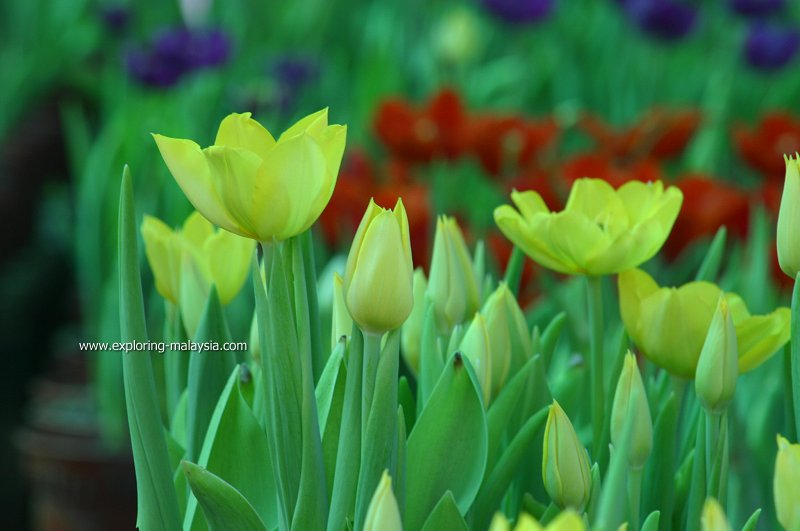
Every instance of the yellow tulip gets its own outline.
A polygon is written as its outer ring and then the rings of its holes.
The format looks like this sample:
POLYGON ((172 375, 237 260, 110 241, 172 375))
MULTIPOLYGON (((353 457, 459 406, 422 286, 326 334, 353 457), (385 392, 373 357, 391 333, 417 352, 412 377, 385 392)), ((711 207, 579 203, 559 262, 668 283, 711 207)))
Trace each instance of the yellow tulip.
POLYGON ((505 283, 501 282, 497 289, 488 297, 481 312, 485 317, 492 357, 491 363, 492 369, 492 394, 496 397, 502 388, 512 368, 518 368, 531 357, 533 348, 530 334, 525 317, 515 298, 505 283))
POLYGON ((407 216, 400 198, 393 211, 381 208, 371 201, 358 228, 349 253, 345 270, 344 285, 345 302, 354 321, 367 333, 380 334, 398 328, 405 322, 413 307, 413 269, 407 216))
POLYGON ((456 222, 453 218, 442 216, 437 221, 428 285, 428 293, 433 303, 438 325, 444 331, 449 332, 456 326, 472 316, 479 308, 479 294, 478 283, 462 233, 456 222))
POLYGON ((476 313, 461 342, 459 348, 470 361, 482 390, 484 405, 488 408, 492 395, 493 354, 491 348, 491 341, 487 329, 486 319, 480 313, 476 313))
POLYGON ((778 259, 781 269, 794 280, 800 270, 800 154, 793 158, 785 156, 786 169, 784 187, 781 200, 777 224, 777 249, 778 259))
MULTIPOLYGON (((642 270, 634 269, 620 274, 618 282, 621 315, 626 331, 644 355, 654 363, 676 376, 690 379, 694 378, 701 351, 722 290, 714 284, 707 282, 691 282, 677 288, 659 287, 649 275, 642 270)), ((766 315, 751 316, 742 298, 732 293, 726 293, 726 297, 736 332, 738 356, 738 369, 741 374, 757 367, 788 342, 790 333, 790 309, 782 307, 766 315)))
POLYGON ((639 469, 644 465, 652 450, 653 438, 653 431, 652 420, 646 393, 635 356, 629 351, 625 357, 623 368, 618 381, 612 407, 611 428, 611 440, 614 445, 618 445, 624 435, 624 426, 632 408, 634 419, 631 447, 629 448, 628 459, 629 466, 635 469, 639 469))
POLYGON ((363 529, 363 531, 402 531, 403 529, 397 502, 392 490, 391 481, 387 471, 384 471, 380 481, 374 493, 368 508, 363 529))
POLYGON ((616 273, 635 267, 648 260, 659 251, 669 234, 682 204, 682 192, 675 187, 664 188, 660 181, 646 183, 631 181, 616 190, 603 179, 578 179, 573 185, 565 209, 556 213, 550 211, 539 194, 532 191, 520 192, 514 191, 511 196, 516 208, 504 204, 493 212, 496 223, 505 236, 537 263, 552 270, 569 274, 601 275, 616 273))
POLYGON ((775 466, 774 479, 774 499, 778 521, 787 531, 795 531, 800 528, 800 483, 798 479, 800 475, 800 444, 790 444, 788 440, 778 435, 777 439, 778 449, 775 466))
POLYGON ((580 441, 568 417, 558 403, 554 401, 549 410, 544 437, 542 474, 545 488, 552 501, 562 508, 572 508, 579 512, 583 510, 589 499, 591 491, 591 472, 587 453, 580 441))
POLYGON ((698 398, 705 409, 714 412, 720 412, 725 410, 732 399, 734 394, 738 375, 738 358, 736 332, 727 299, 721 294, 717 307, 712 318, 698 362, 695 378, 695 387, 698 398))
POLYGON ((213 223, 233 233, 264 242, 287 239, 303 232, 315 222, 329 201, 334 188, 345 145, 346 126, 328 125, 327 108, 302 119, 282 134, 277 140, 248 113, 228 115, 221 123, 213 146, 203 149, 191 140, 171 138, 157 134, 153 135, 163 158, 173 176, 194 207, 213 223))
POLYGON ((703 508, 701 518, 702 531, 732 531, 721 505, 713 498, 708 498, 705 502, 703 508))
POLYGON ((401 348, 403 357, 408 366, 415 375, 418 374, 422 335, 424 324, 426 305, 425 295, 427 288, 427 282, 424 271, 420 268, 416 268, 413 274, 413 305, 411 313, 401 329, 401 348))
POLYGON ((217 230, 198 213, 194 212, 186 219, 181 230, 174 231, 161 221, 151 216, 145 216, 141 228, 145 246, 145 252, 155 278, 156 288, 162 296, 174 303, 179 303, 182 280, 182 272, 186 273, 188 263, 198 274, 206 295, 211 284, 215 285, 222 304, 227 304, 238 294, 247 278, 254 249, 254 242, 239 237, 224 231, 217 230))

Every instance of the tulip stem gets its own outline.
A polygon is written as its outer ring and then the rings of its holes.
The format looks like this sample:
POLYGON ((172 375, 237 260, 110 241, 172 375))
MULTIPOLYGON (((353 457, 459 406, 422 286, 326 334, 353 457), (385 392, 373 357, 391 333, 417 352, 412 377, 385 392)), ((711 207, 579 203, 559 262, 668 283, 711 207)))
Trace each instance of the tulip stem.
POLYGON ((640 527, 640 514, 641 496, 643 473, 643 467, 634 468, 630 467, 628 471, 628 488, 629 510, 629 531, 638 531, 640 527))
POLYGON ((797 274, 794 286, 791 305, 791 359, 792 397, 795 427, 795 433, 800 435, 800 273, 797 274))
POLYGON ((721 456, 719 451, 720 433, 720 424, 722 417, 718 412, 705 411, 705 418, 706 442, 705 452, 706 468, 706 496, 709 497, 719 498, 718 490, 719 488, 719 463, 721 456))
POLYGON ((783 369, 784 377, 784 396, 786 435, 789 440, 797 440, 797 436, 795 424, 795 409, 793 399, 794 393, 792 387, 793 378, 792 377, 792 358, 791 345, 787 344, 784 348, 784 365, 783 369))
POLYGON ((602 277, 596 276, 587 276, 587 289, 588 311, 590 331, 590 352, 591 356, 590 369, 591 382, 590 382, 592 410, 593 446, 593 454, 595 461, 602 462, 603 447, 602 438, 603 434, 605 401, 603 354, 604 333, 603 325, 602 277))
POLYGON ((362 384, 362 421, 361 425, 362 437, 362 448, 364 443, 364 439, 366 435, 367 422, 369 415, 374 395, 375 382, 380 354, 381 341, 382 335, 364 331, 364 346, 362 384))

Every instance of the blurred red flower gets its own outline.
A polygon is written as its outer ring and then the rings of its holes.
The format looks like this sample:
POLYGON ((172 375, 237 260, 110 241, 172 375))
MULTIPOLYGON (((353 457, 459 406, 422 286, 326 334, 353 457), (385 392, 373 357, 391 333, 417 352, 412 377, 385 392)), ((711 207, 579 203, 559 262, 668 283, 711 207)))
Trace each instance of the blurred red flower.
POLYGON ((699 174, 685 174, 675 183, 683 192, 683 205, 665 247, 665 253, 672 258, 677 257, 687 246, 701 238, 713 236, 722 225, 726 226, 729 236, 744 238, 747 233, 750 214, 749 192, 730 183, 723 182, 710 176, 699 174))
POLYGON ((701 121, 701 114, 695 110, 670 110, 662 108, 653 108, 643 115, 639 121, 626 128, 615 128, 607 124, 602 119, 585 112, 579 119, 578 126, 596 141, 599 150, 615 158, 627 160, 636 160, 650 158, 661 160, 671 159, 680 155, 691 140, 701 121))
POLYGON ((403 162, 391 161, 382 168, 378 168, 365 152, 353 149, 348 155, 341 169, 332 198, 320 217, 320 225, 324 237, 328 245, 346 250, 350 244, 371 197, 382 207, 393 207, 399 197, 403 199, 408 218, 414 264, 427 268, 430 254, 431 210, 428 186, 414 181, 408 168, 403 162))
POLYGON ((424 163, 436 158, 454 159, 463 152, 463 131, 466 115, 464 107, 459 95, 451 89, 443 89, 435 95, 424 108, 416 108, 404 99, 396 98, 385 100, 378 109, 373 123, 373 127, 376 135, 393 156, 411 163, 424 163))
POLYGON ((516 171, 529 168, 548 150, 552 148, 559 134, 559 127, 552 118, 539 121, 527 120, 518 116, 506 115, 482 114, 471 117, 467 123, 465 137, 466 149, 477 158, 484 170, 491 175, 497 176, 509 171, 516 171))
POLYGON ((733 139, 741 157, 754 169, 762 173, 767 180, 782 183, 785 171, 784 154, 792 154, 800 149, 800 121, 785 112, 772 112, 763 116, 755 128, 751 129, 743 125, 736 126, 733 130, 733 139))

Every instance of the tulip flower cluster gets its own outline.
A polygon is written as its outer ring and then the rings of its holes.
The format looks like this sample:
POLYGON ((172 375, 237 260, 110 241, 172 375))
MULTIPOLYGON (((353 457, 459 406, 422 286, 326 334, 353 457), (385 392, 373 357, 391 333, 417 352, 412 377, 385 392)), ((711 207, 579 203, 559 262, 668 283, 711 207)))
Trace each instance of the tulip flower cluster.
MULTIPOLYGON (((664 247, 686 196, 675 186, 633 180, 617 188, 601 179, 576 179, 563 211, 552 211, 537 191, 514 192, 493 218, 517 249, 504 272, 493 271, 482 240, 472 247, 454 217, 438 217, 428 275, 413 266, 410 223, 401 197, 391 210, 369 200, 342 268, 327 269, 319 285, 332 285, 326 302, 318 284, 311 230, 333 193, 345 143, 346 127, 328 124, 327 109, 301 119, 276 139, 247 113, 225 117, 212 147, 155 134, 164 161, 196 211, 176 232, 151 216, 141 226, 147 258, 174 322, 164 332, 203 341, 226 341, 231 335, 226 308, 250 274, 255 303, 244 324, 252 324, 249 354, 164 353, 163 380, 155 378, 153 357, 146 353, 122 354, 128 416, 137 477, 141 530, 457 530, 725 530, 752 513, 743 528, 754 529, 761 511, 756 507, 741 507, 731 480, 737 473, 731 450, 740 447, 736 417, 746 373, 756 373, 786 346, 786 422, 780 429, 773 487, 777 522, 789 531, 800 529, 800 445, 792 442, 800 431, 800 286, 791 306, 755 316, 718 275, 724 244, 712 243, 696 279, 677 288, 663 287, 642 267, 664 247), (520 306, 517 295, 524 257, 561 275, 547 294, 562 300, 561 313, 520 306)), ((120 203, 120 286, 123 341, 147 341, 130 173, 125 170, 120 203)), ((800 202, 797 159, 787 159, 787 181, 777 227, 778 253, 784 272, 797 279, 797 206, 800 202)))

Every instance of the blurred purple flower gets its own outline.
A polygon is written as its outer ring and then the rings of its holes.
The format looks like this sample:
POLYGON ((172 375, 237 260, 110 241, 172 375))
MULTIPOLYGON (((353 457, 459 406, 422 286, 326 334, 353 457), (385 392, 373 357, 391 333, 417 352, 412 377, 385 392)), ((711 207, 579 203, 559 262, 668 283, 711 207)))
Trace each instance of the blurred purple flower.
POLYGON ((305 57, 287 57, 279 58, 273 65, 271 69, 273 75, 282 85, 292 89, 297 89, 317 77, 319 69, 318 65, 313 59, 305 57))
POLYGON ((534 23, 548 16, 552 9, 554 4, 554 0, 481 0, 483 7, 497 17, 509 23, 518 24, 534 23))
POLYGON ((638 26, 658 39, 669 41, 676 40, 688 34, 694 28, 697 13, 694 8, 686 4, 673 0, 620 0, 619 2, 628 15, 638 26))
POLYGON ((125 7, 118 4, 109 4, 100 8, 100 15, 107 29, 114 33, 118 33, 122 32, 127 28, 130 21, 130 11, 125 7))
POLYGON ((130 51, 127 57, 127 66, 130 74, 140 83, 151 86, 164 88, 174 85, 185 75, 195 70, 222 65, 226 62, 230 54, 230 43, 228 38, 220 29, 202 30, 192 30, 184 28, 173 28, 161 32, 147 46, 130 51))
POLYGON ((741 15, 755 18, 768 16, 783 9, 785 4, 784 0, 730 0, 730 6, 732 10, 741 15))
POLYGON ((800 47, 800 32, 793 28, 771 26, 761 23, 755 23, 750 29, 745 44, 744 54, 749 64, 756 69, 764 71, 771 71, 780 69, 792 60, 800 47))

